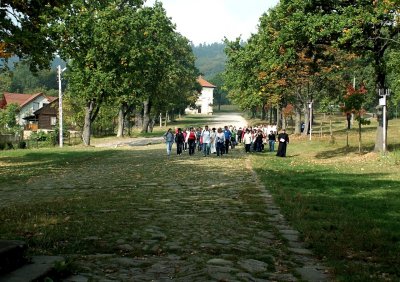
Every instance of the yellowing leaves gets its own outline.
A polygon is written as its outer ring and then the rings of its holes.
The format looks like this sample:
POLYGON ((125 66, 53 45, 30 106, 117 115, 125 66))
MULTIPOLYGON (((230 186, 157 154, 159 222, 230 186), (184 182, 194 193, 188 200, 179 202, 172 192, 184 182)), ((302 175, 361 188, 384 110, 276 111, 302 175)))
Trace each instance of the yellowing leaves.
POLYGON ((13 55, 12 54, 6 51, 6 43, 2 42, 0 42, 0 57, 3 58, 9 58, 13 55))

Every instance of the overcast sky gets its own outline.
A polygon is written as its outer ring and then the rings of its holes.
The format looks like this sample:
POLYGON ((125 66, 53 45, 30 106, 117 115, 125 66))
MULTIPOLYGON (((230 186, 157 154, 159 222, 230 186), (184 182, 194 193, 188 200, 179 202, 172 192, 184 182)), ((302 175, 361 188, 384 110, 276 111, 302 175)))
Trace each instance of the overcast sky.
MULTIPOLYGON (((251 34, 256 32, 260 16, 270 8, 275 7, 280 0, 160 0, 167 12, 168 16, 172 18, 172 22, 176 24, 178 32, 185 36, 195 44, 221 42, 225 36, 231 41, 240 36, 242 39, 247 40, 251 34)), ((156 0, 147 0, 146 5, 152 5, 156 0)))

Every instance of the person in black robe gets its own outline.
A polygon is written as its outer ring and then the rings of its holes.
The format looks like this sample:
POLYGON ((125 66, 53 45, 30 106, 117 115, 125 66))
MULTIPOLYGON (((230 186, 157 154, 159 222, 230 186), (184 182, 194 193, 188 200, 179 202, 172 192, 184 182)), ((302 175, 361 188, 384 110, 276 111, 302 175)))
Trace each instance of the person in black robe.
POLYGON ((175 136, 175 141, 177 145, 177 155, 181 155, 182 153, 185 140, 184 136, 181 129, 182 128, 178 128, 178 132, 175 136))
POLYGON ((278 136, 278 144, 279 142, 278 150, 276 156, 282 157, 286 157, 286 153, 287 145, 289 142, 289 138, 288 134, 287 134, 285 129, 283 129, 281 133, 278 136))

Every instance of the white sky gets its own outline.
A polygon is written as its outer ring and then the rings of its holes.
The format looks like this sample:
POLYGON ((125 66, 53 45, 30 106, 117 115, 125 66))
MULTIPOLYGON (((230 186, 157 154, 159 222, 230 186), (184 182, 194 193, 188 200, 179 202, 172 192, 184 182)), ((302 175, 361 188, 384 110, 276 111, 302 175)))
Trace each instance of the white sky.
MULTIPOLYGON (((231 41, 240 36, 243 40, 247 40, 251 34, 256 32, 260 16, 270 8, 275 7, 280 0, 161 0, 168 16, 172 18, 172 22, 176 24, 177 31, 185 36, 195 44, 221 42, 225 36, 231 41)), ((152 6, 155 0, 147 0, 146 6, 152 6)))

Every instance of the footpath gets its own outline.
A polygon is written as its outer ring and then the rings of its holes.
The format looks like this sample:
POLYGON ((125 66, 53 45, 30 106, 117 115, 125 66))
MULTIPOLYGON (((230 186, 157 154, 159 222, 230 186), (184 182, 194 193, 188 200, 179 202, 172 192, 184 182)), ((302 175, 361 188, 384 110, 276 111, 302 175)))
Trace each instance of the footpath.
MULTIPOLYGON (((145 189, 154 204, 150 206, 141 206, 137 202, 136 214, 131 220, 141 222, 128 236, 118 233, 114 234, 113 246, 115 253, 80 255, 73 256, 74 263, 81 271, 64 281, 261 281, 331 281, 328 269, 321 264, 301 240, 300 234, 289 225, 274 202, 268 190, 259 180, 241 146, 236 148, 221 158, 210 156, 205 158, 198 152, 192 157, 187 155, 166 157, 163 144, 148 146, 146 151, 128 146, 114 150, 124 150, 125 158, 120 159, 119 175, 127 173, 124 169, 132 159, 135 150, 140 150, 140 154, 147 154, 151 171, 144 178, 138 179, 130 184, 124 184, 126 189, 141 190, 145 189)), ((104 238, 94 237, 89 240, 103 240, 104 238)))
MULTIPOLYGON (((69 203, 78 209, 68 211, 71 217, 67 216, 70 226, 82 228, 81 235, 72 234, 59 244, 69 244, 83 247, 74 249, 73 253, 50 253, 67 258, 73 265, 74 274, 63 280, 68 282, 109 281, 200 281, 333 281, 328 270, 301 241, 301 235, 285 220, 270 194, 251 167, 250 155, 245 154, 241 145, 219 159, 214 155, 204 157, 201 153, 166 156, 165 145, 156 141, 146 147, 128 143, 108 144, 91 152, 91 156, 74 166, 56 167, 52 172, 32 177, 24 184, 11 184, 1 189, 0 206, 23 205, 24 201, 45 205, 54 201, 69 203)), ((233 116, 218 116, 221 124, 232 124, 237 118, 233 116)))

